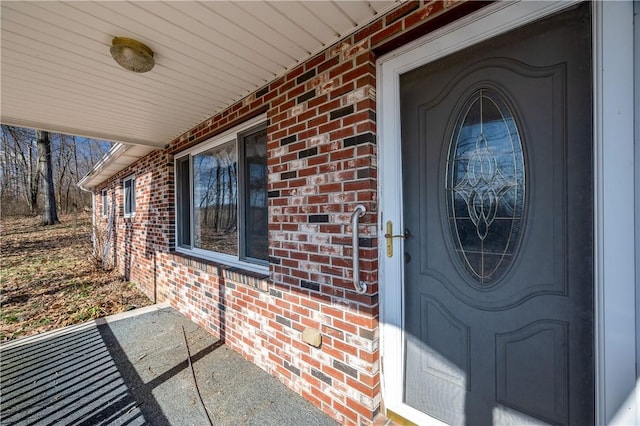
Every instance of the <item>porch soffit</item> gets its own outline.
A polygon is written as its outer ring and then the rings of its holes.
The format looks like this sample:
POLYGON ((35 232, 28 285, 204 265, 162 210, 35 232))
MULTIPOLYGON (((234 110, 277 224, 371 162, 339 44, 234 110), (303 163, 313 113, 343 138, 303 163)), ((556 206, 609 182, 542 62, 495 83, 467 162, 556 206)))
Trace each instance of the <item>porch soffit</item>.
POLYGON ((298 1, 276 2, 261 1, 237 2, 233 1, 175 2, 171 1, 85 2, 65 1, 47 2, 1 1, 1 107, 0 120, 4 123, 149 147, 147 151, 164 146, 173 139, 230 105, 285 73, 335 42, 398 5, 400 0, 367 1, 351 0, 347 1, 298 1), (156 67, 148 73, 138 74, 120 68, 110 56, 109 49, 114 36, 134 38, 148 45, 155 53, 156 67))

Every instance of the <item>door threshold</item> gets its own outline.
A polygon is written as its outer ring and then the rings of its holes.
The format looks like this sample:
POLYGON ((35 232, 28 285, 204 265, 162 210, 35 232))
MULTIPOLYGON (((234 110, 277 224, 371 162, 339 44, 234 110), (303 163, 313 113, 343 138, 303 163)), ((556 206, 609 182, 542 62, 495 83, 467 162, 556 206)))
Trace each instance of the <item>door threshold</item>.
POLYGON ((393 423, 390 423, 394 425, 405 426, 418 426, 417 424, 392 411, 393 410, 386 409, 385 412, 385 416, 393 423))

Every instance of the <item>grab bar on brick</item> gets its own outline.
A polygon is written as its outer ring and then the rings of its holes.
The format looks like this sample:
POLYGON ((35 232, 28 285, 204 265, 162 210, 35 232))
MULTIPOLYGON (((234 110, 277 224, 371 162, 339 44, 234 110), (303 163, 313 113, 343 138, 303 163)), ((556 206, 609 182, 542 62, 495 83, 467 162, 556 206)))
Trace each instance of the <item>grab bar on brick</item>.
POLYGON ((355 290, 357 294, 364 294, 367 290, 367 283, 360 281, 359 262, 359 247, 358 224, 358 219, 364 215, 366 211, 365 205, 357 204, 351 218, 352 230, 353 263, 353 282, 355 290))

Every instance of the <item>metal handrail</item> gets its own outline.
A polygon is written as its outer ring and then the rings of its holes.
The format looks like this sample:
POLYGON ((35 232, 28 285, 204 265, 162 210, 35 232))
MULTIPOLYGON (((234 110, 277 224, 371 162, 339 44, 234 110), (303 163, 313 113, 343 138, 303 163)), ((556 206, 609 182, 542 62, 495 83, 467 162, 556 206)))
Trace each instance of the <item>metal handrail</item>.
POLYGON ((364 294, 367 290, 367 283, 360 281, 359 260, 359 253, 358 220, 361 217, 366 213, 365 205, 357 204, 351 218, 352 230, 353 261, 353 282, 355 290, 357 294, 364 294))

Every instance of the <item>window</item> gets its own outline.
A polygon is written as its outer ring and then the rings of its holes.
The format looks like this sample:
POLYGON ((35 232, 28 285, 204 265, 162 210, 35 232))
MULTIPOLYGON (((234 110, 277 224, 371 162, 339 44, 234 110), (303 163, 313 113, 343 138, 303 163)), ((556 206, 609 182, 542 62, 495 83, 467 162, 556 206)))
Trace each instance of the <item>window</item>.
POLYGON ((135 177, 131 176, 123 180, 124 198, 124 217, 130 217, 135 214, 135 177))
POLYGON ((108 214, 108 193, 107 189, 103 189, 101 193, 102 201, 102 216, 107 218, 108 214))
POLYGON ((176 212, 177 250, 255 270, 263 270, 259 265, 266 266, 268 257, 267 210, 267 167, 266 146, 267 138, 266 123, 252 127, 249 123, 241 128, 235 129, 202 144, 176 158, 175 163, 176 189, 176 212))
POLYGON ((519 130, 512 111, 499 93, 490 89, 480 89, 469 98, 459 116, 450 142, 446 173, 447 205, 450 231, 458 256, 473 278, 482 285, 492 285, 504 276, 513 262, 521 231, 525 207, 525 192, 527 188, 523 148, 519 130))

